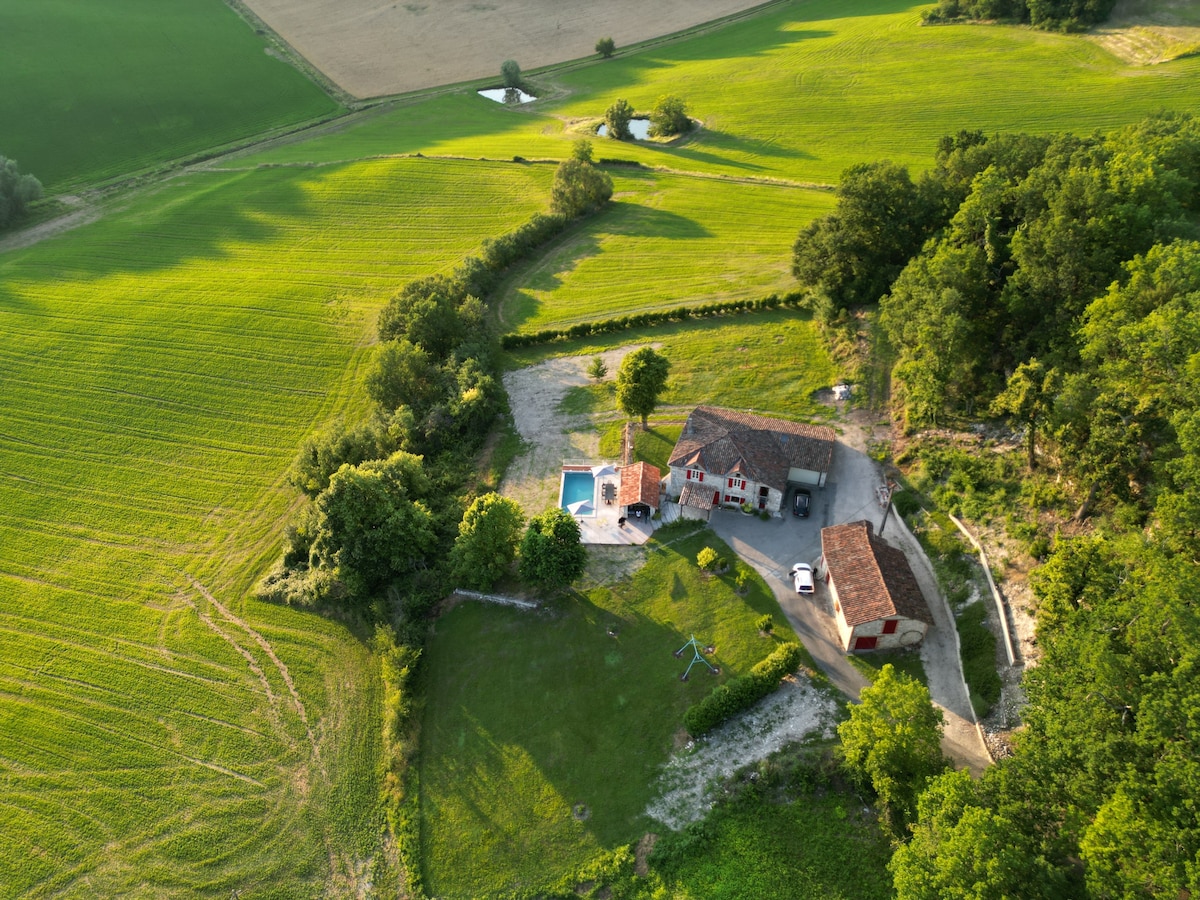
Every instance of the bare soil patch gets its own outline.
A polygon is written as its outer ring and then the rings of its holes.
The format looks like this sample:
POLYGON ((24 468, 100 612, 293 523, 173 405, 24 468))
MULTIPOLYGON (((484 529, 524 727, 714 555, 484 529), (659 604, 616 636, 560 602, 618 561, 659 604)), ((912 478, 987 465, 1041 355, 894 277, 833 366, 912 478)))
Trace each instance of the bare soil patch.
MULTIPOLYGON (((569 388, 590 383, 586 370, 593 356, 574 356, 553 359, 505 374, 503 380, 513 413, 514 425, 526 445, 526 450, 512 462, 500 487, 500 493, 519 502, 527 514, 535 515, 557 503, 561 466, 564 459, 591 459, 598 453, 599 436, 590 426, 590 418, 585 415, 566 415, 558 408, 569 388)), ((601 354, 610 372, 616 372, 624 355, 644 345, 628 345, 601 354)))
POLYGON ((629 0, 586 1, 580 0, 414 0, 390 2, 375 0, 245 0, 247 6, 308 62, 345 91, 361 100, 494 76, 505 59, 515 59, 527 70, 593 55, 596 40, 611 36, 619 48, 684 30, 764 5, 760 0, 660 0, 652 4, 629 0))

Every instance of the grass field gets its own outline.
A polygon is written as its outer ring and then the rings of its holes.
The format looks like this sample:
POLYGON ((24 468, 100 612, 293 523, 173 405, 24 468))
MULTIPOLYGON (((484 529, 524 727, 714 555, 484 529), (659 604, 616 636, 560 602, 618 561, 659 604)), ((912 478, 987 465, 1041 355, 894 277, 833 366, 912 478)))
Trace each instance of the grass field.
POLYGON ((919 26, 919 7, 905 0, 869 0, 855 5, 851 16, 842 0, 809 0, 785 5, 713 33, 543 77, 550 98, 529 109, 507 109, 464 93, 399 108, 313 142, 275 149, 256 158, 266 161, 336 160, 366 155, 417 152, 475 157, 565 157, 585 122, 597 120, 618 96, 645 111, 665 92, 682 96, 704 127, 693 139, 673 148, 600 141, 597 156, 623 158, 680 171, 834 184, 846 165, 882 157, 920 169, 931 163, 937 138, 962 129, 1089 132, 1131 122, 1159 109, 1194 109, 1200 102, 1200 57, 1149 67, 1133 67, 1083 37, 1042 33, 1023 28, 983 26, 919 26))
POLYGON ((694 562, 698 550, 711 544, 730 557, 728 549, 707 532, 670 544, 653 544, 646 565, 629 580, 553 603, 546 612, 532 613, 472 603, 460 605, 438 620, 436 637, 427 649, 425 721, 422 728, 421 799, 427 882, 431 895, 446 899, 491 896, 507 890, 544 888, 603 850, 636 841, 651 823, 644 815, 657 767, 667 760, 687 707, 707 695, 717 680, 694 672, 687 683, 678 680, 686 665, 672 655, 693 634, 718 648, 713 656, 724 678, 744 673, 781 640, 795 640, 770 590, 755 575, 748 595, 738 597, 726 578, 704 578, 694 562), (759 636, 754 620, 768 611, 781 624, 772 640, 759 636))
POLYGON ((277 128, 336 113, 338 105, 291 65, 265 54, 266 43, 224 3, 211 0, 98 0, 94 2, 0 0, 0 85, 1 154, 16 159, 53 191, 128 173, 277 128))
MULTIPOLYGON (((786 310, 767 313, 725 317, 628 331, 612 335, 512 351, 508 363, 516 368, 558 355, 590 355, 631 343, 654 342, 671 363, 667 389, 660 399, 661 413, 686 412, 699 403, 726 406, 794 419, 826 416, 829 410, 815 401, 813 391, 833 385, 837 373, 814 323, 807 315, 786 310)), ((597 413, 616 412, 615 395, 601 388, 589 390, 587 398, 578 390, 563 399, 568 408, 597 413)))
POLYGON ((834 194, 785 186, 690 178, 658 173, 616 173, 614 180, 616 202, 601 215, 559 242, 530 268, 520 271, 499 301, 500 319, 506 331, 534 331, 608 316, 629 314, 702 301, 754 298, 792 290, 791 247, 799 224, 830 211, 834 202, 834 194))
POLYGON ((353 892, 379 855, 377 662, 346 629, 315 617, 244 600, 277 551, 283 520, 296 497, 283 478, 302 436, 335 416, 362 414, 361 370, 381 299, 410 276, 448 268, 482 239, 527 217, 542 185, 516 168, 408 160, 306 170, 191 176, 139 197, 122 214, 0 260, 0 459, 0 819, 6 839, 0 854, 0 896, 319 896, 353 892))

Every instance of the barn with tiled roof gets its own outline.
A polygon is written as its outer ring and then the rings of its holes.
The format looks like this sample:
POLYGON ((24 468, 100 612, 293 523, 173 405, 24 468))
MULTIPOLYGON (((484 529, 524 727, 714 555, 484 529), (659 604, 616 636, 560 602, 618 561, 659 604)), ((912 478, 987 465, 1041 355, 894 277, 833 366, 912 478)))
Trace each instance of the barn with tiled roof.
POLYGON ((891 546, 875 533, 869 520, 823 528, 821 533, 822 551, 819 573, 824 577, 832 595, 837 626, 844 648, 849 651, 911 647, 922 641, 932 620, 918 582, 903 552, 891 546))

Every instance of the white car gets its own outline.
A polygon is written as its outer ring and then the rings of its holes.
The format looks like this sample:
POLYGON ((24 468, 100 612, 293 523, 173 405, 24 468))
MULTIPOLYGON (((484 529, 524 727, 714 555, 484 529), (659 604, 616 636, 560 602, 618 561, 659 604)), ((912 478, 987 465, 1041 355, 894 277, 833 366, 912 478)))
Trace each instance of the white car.
POLYGON ((811 566, 805 563, 797 563, 792 568, 791 572, 795 587, 797 594, 813 594, 815 590, 814 572, 811 566))

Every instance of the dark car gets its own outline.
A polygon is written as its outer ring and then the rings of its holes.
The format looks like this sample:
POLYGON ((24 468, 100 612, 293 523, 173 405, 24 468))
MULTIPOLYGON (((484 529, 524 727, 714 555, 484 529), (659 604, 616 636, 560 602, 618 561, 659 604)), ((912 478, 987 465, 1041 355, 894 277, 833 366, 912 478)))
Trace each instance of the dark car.
POLYGON ((793 499, 793 514, 798 517, 808 517, 811 504, 811 495, 809 491, 805 489, 797 489, 793 499))

